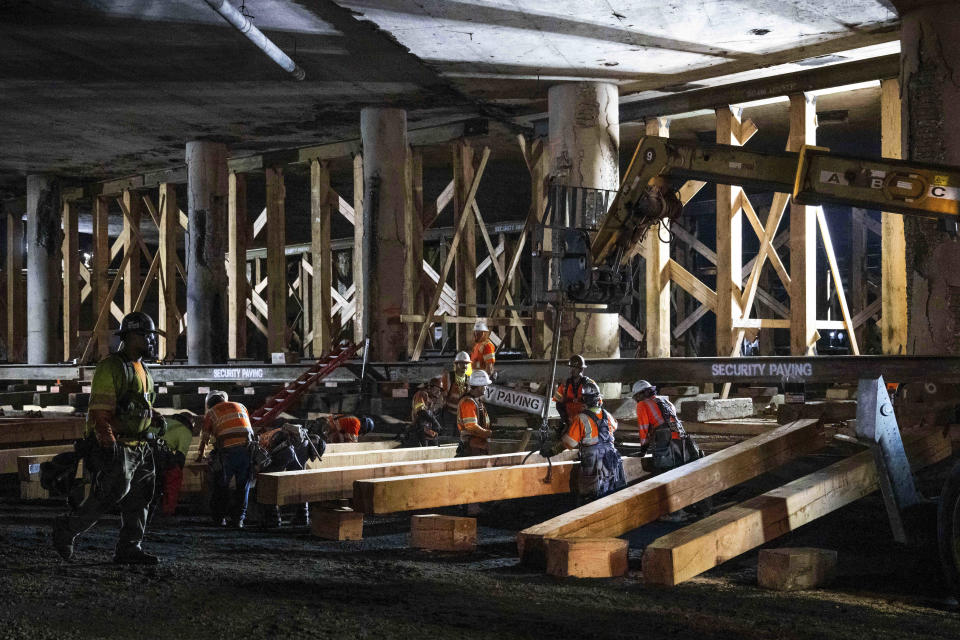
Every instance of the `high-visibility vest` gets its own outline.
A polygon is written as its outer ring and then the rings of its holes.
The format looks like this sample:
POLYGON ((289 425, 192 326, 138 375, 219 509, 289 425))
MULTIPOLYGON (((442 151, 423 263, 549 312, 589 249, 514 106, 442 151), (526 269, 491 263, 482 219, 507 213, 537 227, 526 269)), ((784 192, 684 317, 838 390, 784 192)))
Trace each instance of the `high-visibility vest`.
POLYGON ((204 430, 216 439, 216 445, 218 449, 223 449, 246 445, 254 436, 247 411, 244 405, 236 402, 220 402, 207 411, 204 418, 204 430))
POLYGON ((568 448, 575 448, 579 446, 590 446, 598 444, 601 440, 612 441, 612 435, 617 427, 616 420, 607 412, 601 408, 589 408, 576 415, 566 433, 561 439, 568 448), (606 420, 607 426, 607 435, 603 436, 600 432, 600 420, 606 420))
MULTIPOLYGON (((656 428, 665 423, 665 420, 656 397, 651 397, 638 402, 636 409, 640 440, 645 441, 656 428)), ((672 439, 678 439, 682 436, 678 430, 672 430, 672 439)))

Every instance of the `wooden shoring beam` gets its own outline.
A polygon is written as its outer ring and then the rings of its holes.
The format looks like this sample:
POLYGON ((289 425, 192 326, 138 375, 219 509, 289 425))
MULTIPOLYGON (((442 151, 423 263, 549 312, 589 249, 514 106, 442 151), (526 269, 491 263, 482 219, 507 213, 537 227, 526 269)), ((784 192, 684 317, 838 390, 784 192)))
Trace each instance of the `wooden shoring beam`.
MULTIPOLYGON (((403 234, 404 247, 402 311, 409 314, 419 313, 420 301, 421 267, 423 260, 423 165, 422 152, 407 147, 404 165, 404 189, 403 234)), ((416 326, 405 326, 406 353, 411 353, 416 345, 416 326)))
MULTIPOLYGON (((658 539, 646 548, 643 557, 644 582, 663 585, 676 585, 720 564, 872 493, 878 489, 878 480, 873 452, 864 451, 750 500, 712 515, 700 521, 658 539)), ((949 457, 952 451, 949 438, 939 429, 918 438, 905 440, 905 449, 913 469, 919 469, 949 457)))
POLYGON ((863 309, 852 319, 852 323, 855 328, 858 328, 863 325, 866 321, 879 313, 882 307, 882 300, 879 297, 863 309))
MULTIPOLYGON (((816 329, 816 286, 817 282, 816 263, 816 215, 815 208, 791 203, 790 208, 790 258, 791 284, 790 296, 791 304, 791 354, 796 356, 809 355, 819 335, 816 329)), ((816 98, 808 94, 795 94, 790 96, 790 129, 787 150, 797 152, 805 145, 816 145, 816 98)))
POLYGON ((311 206, 311 257, 314 276, 311 282, 313 304, 310 310, 312 333, 312 355, 318 358, 332 349, 331 312, 332 255, 330 241, 330 229, 333 210, 337 203, 338 198, 330 187, 330 173, 327 161, 312 160, 310 164, 311 206))
MULTIPOLYGON (((882 349, 885 355, 905 355, 907 351, 908 325, 906 251, 903 215, 881 212, 881 223, 881 297, 882 302, 881 323, 882 349)), ((902 158, 902 130, 900 88, 898 79, 894 78, 881 82, 881 151, 884 158, 902 158)))
POLYGON ((664 276, 668 277, 676 283, 684 290, 699 301, 711 311, 716 311, 718 300, 717 294, 699 279, 688 271, 681 265, 672 259, 668 259, 664 276))
POLYGON ((78 214, 76 202, 64 201, 62 205, 62 214, 63 238, 62 249, 63 271, 63 301, 62 305, 63 317, 63 353, 64 361, 69 361, 73 359, 75 350, 79 347, 79 320, 81 279, 79 273, 80 262, 78 224, 78 214))
POLYGON ((227 268, 228 290, 228 357, 233 359, 245 357, 247 352, 247 322, 246 318, 249 283, 246 274, 246 252, 249 229, 246 176, 232 171, 228 175, 228 205, 227 209, 228 237, 227 268))
MULTIPOLYGON (((111 261, 109 237, 109 200, 105 197, 94 197, 92 205, 92 252, 91 280, 93 300, 93 308, 96 314, 108 303, 108 291, 110 287, 107 270, 111 261)), ((91 338, 96 341, 99 358, 105 357, 109 353, 110 343, 110 335, 108 326, 104 324, 99 333, 94 332, 91 338)))
POLYGON ((856 324, 856 319, 868 306, 868 273, 866 261, 866 255, 868 231, 866 225, 870 218, 865 209, 858 207, 853 207, 851 211, 850 229, 851 247, 849 301, 852 309, 857 310, 854 319, 858 344, 864 344, 864 329, 861 324, 856 324))
POLYGON ((177 283, 176 264, 178 260, 177 251, 177 238, 181 232, 178 221, 179 211, 175 185, 171 183, 160 183, 158 193, 159 213, 159 242, 157 251, 160 256, 160 280, 161 294, 158 298, 158 327, 167 334, 159 337, 158 354, 161 360, 172 359, 176 356, 176 349, 180 331, 181 315, 177 306, 177 283))
POLYGON ((825 444, 818 420, 801 420, 783 426, 686 465, 672 470, 524 530, 517 535, 521 560, 537 562, 543 557, 543 538, 568 537, 617 537, 667 514, 690 505, 775 468, 796 457, 817 450, 825 444))
POLYGON ((123 213, 123 229, 122 233, 124 254, 130 253, 136 256, 127 261, 123 276, 123 313, 127 314, 134 310, 135 302, 141 288, 140 279, 140 263, 139 248, 136 241, 139 236, 139 227, 141 215, 140 199, 129 189, 124 191, 117 199, 123 213))
POLYGON ((452 179, 434 201, 431 201, 426 207, 422 214, 423 226, 424 230, 431 228, 436 222, 448 204, 452 202, 455 184, 452 179))
POLYGON ((265 170, 266 184, 267 236, 267 276, 268 282, 267 299, 268 353, 285 352, 287 348, 286 304, 287 292, 285 244, 285 191, 283 170, 279 168, 269 168, 265 170))
MULTIPOLYGON (((142 238, 139 228, 140 213, 133 214, 135 210, 139 210, 139 201, 134 198, 127 198, 128 192, 124 192, 124 197, 116 199, 120 208, 124 219, 124 234, 125 240, 124 249, 125 255, 128 251, 133 254, 124 273, 124 313, 130 313, 126 308, 127 278, 131 272, 130 263, 135 263, 137 268, 133 282, 140 283, 133 301, 132 311, 139 311, 144 301, 152 281, 159 274, 159 248, 156 255, 151 254, 142 238), (148 274, 141 283, 139 269, 140 253, 146 258, 149 264, 148 274), (133 203, 138 203, 132 208, 133 203)), ((160 293, 163 294, 163 287, 161 283, 160 293)))
POLYGON ((4 268, 6 281, 6 318, 7 324, 5 328, 8 360, 14 362, 26 360, 26 305, 22 304, 25 299, 25 283, 22 274, 25 260, 23 210, 6 211, 6 259, 4 268))
POLYGON ((456 454, 456 446, 450 445, 442 446, 403 448, 388 448, 359 451, 348 451, 325 454, 321 460, 311 463, 309 468, 317 469, 321 468, 344 467, 401 462, 446 459, 454 458, 456 454))
POLYGON ((823 211, 823 207, 816 207, 816 218, 820 231, 831 275, 834 282, 843 320, 847 333, 853 355, 860 355, 855 328, 853 324, 836 258, 830 232, 823 211))
MULTIPOLYGON (((716 347, 718 355, 731 352, 735 338, 734 321, 742 315, 741 302, 742 236, 742 215, 738 197, 742 190, 739 186, 716 184, 716 248, 717 256, 716 295, 717 301, 715 309, 716 321, 716 347)), ((743 126, 740 109, 724 107, 716 109, 716 142, 725 145, 741 145, 738 134, 743 126)))
POLYGON ((363 198, 364 182, 363 159, 361 153, 356 153, 353 158, 353 185, 354 233, 354 245, 352 271, 354 284, 356 288, 354 296, 353 338, 355 343, 360 344, 364 339, 364 331, 367 324, 365 318, 368 311, 365 307, 363 300, 365 293, 363 289, 364 283, 363 265, 364 203, 363 198))
POLYGON ((98 310, 97 318, 92 332, 79 360, 79 364, 86 364, 92 352, 92 348, 94 341, 100 342, 101 350, 105 344, 109 349, 109 338, 97 338, 104 333, 109 334, 107 328, 107 318, 110 314, 110 307, 122 279, 124 270, 133 255, 138 255, 140 254, 130 251, 125 253, 121 263, 121 267, 117 272, 111 284, 109 289, 106 293, 104 302, 98 310))
MULTIPOLYGON (((378 514, 528 497, 570 493, 571 473, 581 464, 577 461, 553 462, 550 483, 544 483, 548 467, 546 463, 454 471, 355 481, 353 491, 354 508, 365 513, 378 514)), ((628 481, 636 479, 647 473, 642 470, 641 458, 624 458, 623 462, 628 481)))
MULTIPOLYGON (((470 210, 489 158, 490 152, 489 147, 484 147, 480 162, 464 201, 456 232, 453 237, 447 258, 439 275, 438 283, 427 309, 436 309, 443 290, 442 284, 445 283, 453 262, 457 254, 456 250, 461 240, 462 232, 468 220, 473 218, 469 215, 470 210)), ((410 356, 410 360, 419 360, 431 322, 432 318, 428 315, 420 330, 414 350, 410 356)))
POLYGON ((159 272, 160 262, 160 255, 159 250, 153 257, 149 267, 148 272, 142 283, 133 307, 133 311, 140 311, 144 303, 149 290, 150 285, 159 272))
MULTIPOLYGON (((477 264, 476 247, 476 223, 471 210, 474 199, 469 197, 470 202, 466 202, 475 171, 474 159, 475 152, 469 141, 462 139, 451 144, 453 176, 455 184, 453 197, 454 215, 454 224, 461 229, 461 241, 450 252, 455 254, 455 286, 459 303, 458 312, 470 316, 477 316, 477 282, 475 274, 477 264), (468 219, 461 225, 458 216, 464 216, 468 219)), ((457 349, 468 349, 468 345, 472 345, 472 327, 457 326, 457 349)))
MULTIPOLYGON (((353 482, 360 480, 425 474, 459 470, 509 466, 521 464, 528 452, 523 452, 497 455, 464 457, 449 459, 408 461, 337 467, 259 474, 257 480, 257 499, 259 503, 280 505, 351 498, 353 494, 353 482)), ((529 462, 538 463, 546 461, 535 452, 529 462)), ((569 460, 576 454, 572 452, 553 461, 569 460)))
POLYGON ((56 418, 8 418, 0 421, 0 444, 8 446, 12 445, 45 442, 63 442, 72 441, 82 437, 85 429, 85 417, 58 417, 56 418))
MULTIPOLYGON (((669 270, 670 266, 670 224, 668 220, 661 220, 658 226, 649 229, 644 239, 645 271, 645 292, 646 351, 647 357, 671 357, 671 334, 670 329, 671 315, 669 270), (660 238, 663 231, 667 231, 666 238, 660 238)), ((646 121, 646 134, 652 136, 669 137, 670 120, 666 118, 657 118, 646 121)))

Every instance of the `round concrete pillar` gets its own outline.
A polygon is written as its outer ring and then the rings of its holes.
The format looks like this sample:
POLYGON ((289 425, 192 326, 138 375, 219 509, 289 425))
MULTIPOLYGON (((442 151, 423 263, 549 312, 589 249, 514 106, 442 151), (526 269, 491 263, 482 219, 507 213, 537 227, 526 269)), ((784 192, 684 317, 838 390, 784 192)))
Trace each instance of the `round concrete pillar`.
MULTIPOLYGON (((902 16, 901 39, 901 74, 900 83, 902 126, 902 156, 911 160, 960 165, 960 94, 960 78, 955 77, 960 64, 960 50, 951 44, 960 41, 960 6, 954 2, 932 1, 906 11, 902 16)), ((908 305, 908 352, 916 354, 960 354, 960 241, 939 229, 938 222, 918 217, 904 216, 908 305)))
POLYGON ((228 187, 227 150, 225 144, 208 141, 193 141, 186 144, 186 158, 188 170, 188 227, 186 236, 187 304, 187 327, 186 332, 188 363, 193 364, 209 364, 225 362, 228 356, 227 280, 224 259, 227 249, 227 201, 228 187))
MULTIPOLYGON (((619 124, 618 89, 613 83, 584 83, 556 85, 548 92, 550 173, 560 185, 616 191, 619 187, 619 124)), ((560 355, 563 360, 576 352, 587 358, 619 358, 619 327, 617 314, 578 312, 565 316, 560 341, 560 355)), ((584 220, 569 220, 570 226, 583 226, 584 220)), ((605 394, 620 393, 609 388, 604 390, 605 394)))
POLYGON ((27 180, 27 215, 26 238, 27 268, 27 364, 41 364, 59 361, 54 355, 58 351, 54 349, 57 332, 57 320, 61 295, 61 251, 62 239, 60 211, 61 206, 59 184, 54 177, 43 175, 28 175, 27 180))
POLYGON ((361 136, 363 152, 364 193, 362 251, 362 301, 364 334, 370 337, 371 358, 382 361, 398 361, 406 350, 406 333, 403 325, 397 321, 403 310, 405 249, 404 216, 406 198, 405 167, 407 148, 406 111, 401 109, 367 107, 361 111, 361 136))

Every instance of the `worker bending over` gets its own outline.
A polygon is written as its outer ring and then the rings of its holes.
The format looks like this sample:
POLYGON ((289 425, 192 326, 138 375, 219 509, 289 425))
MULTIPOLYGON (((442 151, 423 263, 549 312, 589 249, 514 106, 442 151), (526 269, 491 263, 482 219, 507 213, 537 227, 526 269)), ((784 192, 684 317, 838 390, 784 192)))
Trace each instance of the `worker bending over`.
POLYGON ((173 516, 177 507, 183 479, 183 470, 192 440, 195 418, 190 412, 182 412, 166 417, 162 420, 164 424, 162 430, 151 428, 161 445, 154 449, 162 453, 157 462, 158 481, 161 515, 168 518, 173 516))
POLYGON ((215 523, 226 527, 228 516, 233 527, 243 528, 247 510, 250 485, 253 476, 249 446, 254 437, 246 407, 240 403, 229 401, 226 391, 214 390, 207 394, 205 403, 206 411, 203 421, 203 428, 196 461, 201 463, 207 442, 213 437, 216 446, 210 457, 210 467, 213 483, 213 490, 211 498, 211 514, 215 523), (235 490, 232 497, 229 490, 231 478, 235 483, 235 490))
POLYGON ((444 405, 444 398, 442 386, 442 376, 434 376, 429 383, 415 393, 413 399, 410 424, 402 438, 404 447, 433 446, 438 445, 438 439, 443 430, 439 419, 444 405))
MULTIPOLYGON (((310 432, 299 424, 285 423, 278 427, 262 431, 258 435, 258 444, 267 454, 270 462, 257 472, 270 472, 297 471, 305 469, 308 462, 321 459, 326 447, 321 436, 310 432)), ((262 504, 261 517, 263 524, 267 527, 280 527, 282 523, 280 508, 277 504, 262 504)), ((305 526, 310 524, 308 503, 299 503, 292 522, 293 526, 305 526)))
POLYGON ((456 354, 453 365, 453 369, 444 373, 442 384, 446 409, 454 419, 456 419, 460 399, 469 391, 469 378, 472 372, 471 359, 469 354, 465 351, 461 351, 456 354))
POLYGON ((490 331, 485 321, 481 319, 476 321, 474 328, 474 339, 475 343, 472 350, 471 361, 473 371, 483 370, 493 379, 494 373, 496 347, 490 339, 490 331))
POLYGON ((374 422, 372 418, 368 417, 359 418, 355 416, 339 414, 334 414, 326 418, 326 441, 332 443, 358 442, 360 436, 368 433, 374 431, 374 422))
POLYGON ((545 457, 552 457, 567 449, 579 448, 580 463, 577 484, 578 503, 589 502, 614 492, 626 486, 625 474, 620 457, 614 446, 614 433, 618 425, 613 416, 601 407, 602 396, 598 385, 591 380, 582 385, 581 396, 585 408, 571 418, 570 426, 557 442, 543 445, 540 454, 545 457))
POLYGON ((491 383, 490 378, 486 371, 479 370, 473 372, 469 379, 469 390, 461 399, 458 406, 458 417, 457 424, 461 440, 457 453, 458 457, 485 455, 489 454, 489 439, 492 435, 490 416, 485 407, 483 398, 486 386, 491 383))
POLYGON ((568 362, 570 375, 567 380, 558 385, 554 398, 557 410, 560 416, 563 430, 569 426, 573 418, 581 413, 586 406, 583 400, 582 391, 585 385, 590 384, 597 385, 594 381, 582 374, 587 365, 582 355, 572 355, 568 362))

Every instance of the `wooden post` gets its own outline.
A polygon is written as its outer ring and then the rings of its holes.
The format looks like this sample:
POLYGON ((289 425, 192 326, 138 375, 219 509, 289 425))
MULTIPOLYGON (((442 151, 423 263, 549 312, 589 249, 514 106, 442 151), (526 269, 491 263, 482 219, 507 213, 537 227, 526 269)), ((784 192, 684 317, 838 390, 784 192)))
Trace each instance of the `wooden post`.
MULTIPOLYGON (((742 285, 742 210, 739 204, 740 187, 717 184, 716 217, 717 274, 716 341, 717 355, 727 356, 732 350, 737 337, 733 325, 742 315, 740 296, 742 285)), ((716 109, 716 139, 719 144, 739 145, 737 133, 740 127, 740 109, 735 112, 729 107, 716 109)))
MULTIPOLYGON (((453 199, 455 216, 454 226, 458 226, 460 213, 469 217, 463 228, 463 233, 456 255, 456 287, 458 306, 458 315, 477 316, 476 257, 476 224, 471 210, 463 208, 475 172, 473 163, 474 151, 468 142, 461 140, 453 144, 453 169, 455 186, 453 199)), ((458 324, 456 329, 458 338, 458 349, 469 349, 472 344, 472 327, 468 325, 458 324)))
POLYGON ((122 200, 130 216, 123 216, 124 254, 131 251, 132 257, 127 262, 126 268, 123 274, 123 310, 124 314, 132 312, 141 287, 140 280, 140 249, 136 241, 136 237, 139 233, 139 224, 141 216, 140 199, 135 192, 128 189, 122 192, 122 200))
MULTIPOLYGON (((111 261, 109 237, 109 200, 105 197, 95 197, 93 201, 93 250, 91 274, 94 315, 95 319, 105 304, 109 306, 108 292, 110 285, 107 271, 111 261)), ((98 333, 93 337, 97 344, 97 353, 100 358, 104 357, 109 353, 110 343, 110 330, 107 324, 103 323, 98 333)))
MULTIPOLYGON (((671 288, 666 268, 670 258, 670 243, 661 239, 661 235, 665 238, 669 237, 667 220, 662 220, 659 225, 650 229, 644 241, 646 261, 645 271, 646 293, 646 310, 645 314, 646 328, 646 356, 656 358, 671 356, 671 338, 670 325, 671 313, 670 296, 671 288)), ((669 137, 669 118, 657 118, 646 122, 646 134, 654 136, 669 137)))
MULTIPOLYGON (((903 218, 901 214, 882 212, 881 217, 882 238, 881 327, 883 353, 889 355, 905 355, 907 351, 908 323, 907 300, 906 249, 903 218)), ((881 81, 881 153, 884 158, 902 158, 902 127, 899 82, 896 78, 881 81)))
POLYGON ((268 346, 268 353, 284 352, 287 350, 286 327, 286 308, 287 288, 285 246, 285 189, 282 168, 269 168, 265 170, 266 184, 267 236, 267 260, 268 346))
POLYGON ((227 268, 228 286, 228 357, 232 359, 246 357, 247 323, 246 315, 249 284, 246 275, 246 261, 247 238, 249 231, 249 222, 247 206, 247 198, 246 175, 230 172, 228 179, 228 262, 227 268))
POLYGON ((74 356, 74 352, 79 342, 79 323, 80 289, 82 283, 79 272, 80 265, 79 250, 77 203, 69 201, 64 201, 62 211, 63 218, 62 223, 64 236, 62 245, 63 269, 63 353, 64 361, 70 361, 74 356))
POLYGON ((160 255, 160 283, 161 289, 158 301, 158 322, 160 329, 166 333, 166 337, 160 336, 158 346, 160 360, 172 359, 176 356, 177 344, 180 332, 180 316, 177 306, 177 237, 181 229, 179 219, 180 212, 177 201, 176 185, 162 182, 159 186, 159 242, 158 251, 160 255))
POLYGON ((7 238, 5 271, 7 280, 6 285, 7 298, 6 303, 7 315, 6 337, 9 362, 23 362, 26 357, 26 308, 23 302, 25 298, 25 290, 24 281, 21 274, 24 266, 24 236, 23 211, 7 212, 7 238))
MULTIPOLYGON (((868 302, 866 256, 867 234, 866 219, 868 215, 865 209, 853 206, 851 220, 851 268, 850 291, 850 304, 856 314, 866 310, 868 302)), ((854 330, 859 344, 864 344, 864 323, 854 330)))
POLYGON ((330 187, 330 176, 327 163, 312 159, 311 164, 311 244, 313 276, 312 281, 312 298, 313 356, 319 358, 322 354, 330 351, 332 346, 331 319, 332 258, 330 238, 331 213, 335 197, 330 187))
MULTIPOLYGON (((790 209, 791 333, 791 355, 806 355, 811 353, 818 336, 816 329, 817 300, 816 295, 816 208, 791 203, 790 209)), ((808 94, 795 94, 790 96, 790 129, 787 150, 797 152, 805 144, 814 145, 816 141, 816 98, 808 94)))
POLYGON ((364 210, 363 193, 364 188, 363 159, 362 154, 358 154, 353 157, 354 219, 353 281, 355 286, 354 300, 355 304, 355 311, 353 319, 354 334, 354 342, 358 344, 363 341, 366 324, 364 320, 367 312, 364 303, 364 281, 362 254, 364 226, 363 208, 364 210))
MULTIPOLYGON (((404 239, 405 245, 403 312, 412 315, 419 313, 420 276, 422 272, 423 250, 423 219, 422 152, 408 148, 405 169, 406 193, 404 215, 404 239)), ((415 324, 408 324, 406 328, 407 338, 407 355, 412 354, 415 348, 417 336, 415 324)), ((431 313, 435 310, 425 310, 424 313, 431 313)))

